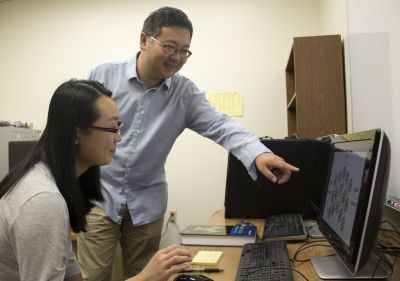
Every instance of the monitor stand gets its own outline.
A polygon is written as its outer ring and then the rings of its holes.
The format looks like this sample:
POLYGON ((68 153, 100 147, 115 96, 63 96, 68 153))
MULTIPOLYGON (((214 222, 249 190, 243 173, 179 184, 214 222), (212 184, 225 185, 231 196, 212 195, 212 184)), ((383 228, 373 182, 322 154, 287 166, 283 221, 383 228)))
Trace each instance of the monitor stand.
POLYGON ((355 275, 349 272, 337 255, 331 256, 310 258, 316 272, 320 279, 344 279, 348 280, 355 279, 371 279, 373 274, 373 279, 384 279, 389 278, 392 272, 388 265, 382 260, 379 262, 379 258, 373 253, 367 264, 359 271, 355 275), (379 263, 377 269, 377 263, 379 263))

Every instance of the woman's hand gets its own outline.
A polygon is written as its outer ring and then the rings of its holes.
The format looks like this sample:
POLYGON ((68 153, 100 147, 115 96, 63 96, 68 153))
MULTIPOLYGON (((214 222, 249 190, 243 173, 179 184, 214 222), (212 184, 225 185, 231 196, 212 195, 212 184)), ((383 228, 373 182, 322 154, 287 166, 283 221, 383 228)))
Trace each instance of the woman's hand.
POLYGON ((168 280, 171 275, 182 271, 191 267, 191 263, 192 259, 189 251, 180 247, 176 245, 173 245, 158 251, 152 258, 142 271, 136 276, 127 280, 128 281, 164 281, 168 280))

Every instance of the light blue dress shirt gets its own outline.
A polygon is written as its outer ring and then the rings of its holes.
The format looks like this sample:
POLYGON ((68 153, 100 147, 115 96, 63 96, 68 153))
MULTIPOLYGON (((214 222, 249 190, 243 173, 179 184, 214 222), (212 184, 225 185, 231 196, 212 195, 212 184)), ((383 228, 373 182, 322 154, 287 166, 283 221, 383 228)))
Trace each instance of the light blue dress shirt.
POLYGON ((206 99, 204 92, 200 91, 192 81, 183 76, 176 74, 166 80, 160 85, 154 88, 148 88, 136 75, 136 56, 128 61, 118 61, 99 65, 89 74, 89 79, 98 81, 113 92, 112 97, 117 103, 120 113, 120 120, 125 124, 122 128, 122 139, 110 164, 101 168, 101 184, 105 202, 94 202, 99 207, 103 209, 116 223, 120 221, 119 213, 123 205, 127 204, 134 225, 147 224, 160 218, 164 215, 167 204, 167 186, 164 167, 168 155, 177 137, 187 128, 220 144, 240 159, 252 177, 256 179, 256 173, 254 161, 259 154, 270 151, 260 143, 256 135, 247 131, 236 120, 215 110, 206 99))

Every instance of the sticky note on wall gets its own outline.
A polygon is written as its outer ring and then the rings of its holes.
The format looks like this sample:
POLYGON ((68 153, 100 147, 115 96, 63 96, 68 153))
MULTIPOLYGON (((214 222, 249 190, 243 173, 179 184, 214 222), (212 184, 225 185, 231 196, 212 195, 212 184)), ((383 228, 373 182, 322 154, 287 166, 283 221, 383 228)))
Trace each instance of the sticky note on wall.
POLYGON ((243 115, 243 96, 241 93, 237 92, 223 92, 219 93, 206 93, 206 97, 211 104, 216 108, 216 110, 224 113, 231 116, 236 117, 242 117, 243 115))

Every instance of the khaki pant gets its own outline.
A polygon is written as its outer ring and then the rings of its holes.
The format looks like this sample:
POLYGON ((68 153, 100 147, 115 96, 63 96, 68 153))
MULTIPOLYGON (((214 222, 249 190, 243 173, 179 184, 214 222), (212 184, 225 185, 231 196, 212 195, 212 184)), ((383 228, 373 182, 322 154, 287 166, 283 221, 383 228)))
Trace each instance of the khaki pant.
POLYGON ((149 224, 137 226, 132 225, 130 214, 128 209, 126 210, 121 224, 117 224, 109 218, 103 210, 97 207, 93 207, 91 211, 87 216, 87 232, 82 232, 77 235, 77 255, 84 281, 108 281, 112 280, 111 274, 116 247, 119 240, 122 252, 124 279, 137 275, 144 267, 158 249, 161 237, 161 231, 163 223, 163 218, 149 224))

